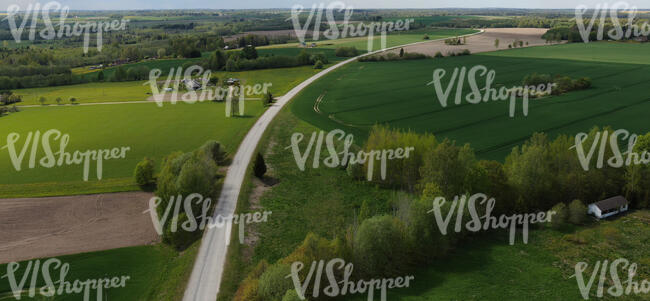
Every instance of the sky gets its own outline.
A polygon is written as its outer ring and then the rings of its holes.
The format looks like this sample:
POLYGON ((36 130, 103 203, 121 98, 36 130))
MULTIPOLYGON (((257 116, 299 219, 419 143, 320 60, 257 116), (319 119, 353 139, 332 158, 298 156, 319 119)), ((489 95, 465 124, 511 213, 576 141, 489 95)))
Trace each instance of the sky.
MULTIPOLYGON (((305 0, 58 0, 61 4, 69 6, 71 10, 91 10, 95 9, 106 10, 160 9, 204 8, 219 9, 279 8, 290 8, 294 5, 299 4, 309 8, 314 3, 323 3, 327 5, 331 1, 305 0)), ((580 5, 585 5, 590 8, 595 8, 597 4, 608 3, 610 6, 619 1, 605 0, 464 0, 460 1, 446 0, 345 0, 344 3, 355 8, 479 8, 495 7, 502 8, 557 8, 574 9, 580 5)), ((5 11, 8 6, 14 4, 25 7, 30 3, 46 3, 52 0, 0 0, 0 11, 5 11)), ((625 1, 640 8, 650 8, 650 0, 629 0, 625 1)))

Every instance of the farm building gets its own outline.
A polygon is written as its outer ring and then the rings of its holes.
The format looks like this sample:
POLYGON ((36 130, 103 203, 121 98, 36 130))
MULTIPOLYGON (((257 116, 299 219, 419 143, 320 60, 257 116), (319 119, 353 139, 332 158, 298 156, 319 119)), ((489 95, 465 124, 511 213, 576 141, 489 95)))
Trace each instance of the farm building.
POLYGON ((590 204, 588 207, 588 214, 592 214, 599 219, 605 218, 628 210, 629 203, 622 195, 614 197, 590 204))

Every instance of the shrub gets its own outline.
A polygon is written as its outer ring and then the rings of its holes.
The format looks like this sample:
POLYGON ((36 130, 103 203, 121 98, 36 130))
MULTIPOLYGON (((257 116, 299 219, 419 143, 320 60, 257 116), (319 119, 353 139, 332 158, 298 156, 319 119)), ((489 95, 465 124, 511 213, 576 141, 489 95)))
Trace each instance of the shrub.
POLYGON ((261 260, 257 265, 248 275, 242 282, 235 294, 232 301, 263 301, 260 297, 258 292, 259 284, 259 277, 265 272, 268 267, 266 260, 261 260))
POLYGON ((437 58, 441 58, 445 56, 439 51, 435 53, 434 57, 437 58))
POLYGON ((296 58, 297 58, 298 64, 303 65, 307 65, 312 64, 314 63, 310 60, 310 56, 308 52, 304 49, 303 49, 296 58))
POLYGON ((225 70, 230 72, 234 72, 239 71, 239 67, 237 63, 234 59, 230 58, 227 62, 225 66, 225 70))
POLYGON ((39 102, 42 104, 40 105, 44 105, 47 100, 45 97, 41 96, 39 99, 39 102))
POLYGON ((324 64, 330 63, 329 62, 327 56, 323 53, 315 53, 310 56, 310 63, 317 63, 315 62, 320 61, 324 64))
POLYGON ((355 47, 351 46, 353 47, 337 47, 335 51, 335 55, 338 57, 353 57, 358 55, 358 51, 355 47))
MULTIPOLYGON (((275 301, 281 301, 287 290, 293 289, 294 287, 290 278, 284 278, 291 273, 291 267, 287 264, 273 264, 260 276, 258 289, 259 295, 262 300, 275 301)), ((309 262, 304 264, 310 264, 309 262)))
MULTIPOLYGON (((287 291, 283 298, 282 297, 282 301, 302 301, 302 300, 298 295, 295 289, 292 288, 292 289, 287 290, 287 291)), ((309 299, 304 299, 307 300, 309 299)))
POLYGON ((402 48, 400 48, 399 56, 402 57, 404 56, 404 49, 402 48))
POLYGON ((555 212, 555 213, 552 217, 551 222, 551 226, 556 229, 558 229, 562 227, 567 223, 568 217, 569 215, 568 210, 565 204, 561 202, 557 204, 550 210, 555 212))
POLYGON ((364 221, 359 228, 354 239, 354 259, 355 267, 358 267, 362 275, 377 277, 393 275, 403 269, 407 253, 404 249, 404 241, 401 224, 398 220, 390 216, 375 216, 364 221))
POLYGON ((587 209, 585 205, 579 200, 575 199, 577 200, 572 201, 569 206, 569 221, 572 223, 577 225, 582 224, 586 221, 587 213, 587 209))
POLYGON ((259 153, 258 153, 255 160, 254 165, 254 175, 259 178, 263 178, 264 174, 266 173, 267 169, 263 156, 259 153))
POLYGON ((314 69, 322 69, 323 67, 323 62, 319 60, 320 61, 317 61, 314 65, 314 69))
POLYGON ((214 160, 218 165, 224 165, 226 160, 227 156, 227 155, 224 149, 219 142, 212 140, 211 141, 207 141, 200 149, 206 154, 214 160))
POLYGON ((177 224, 178 226, 175 232, 172 232, 171 226, 167 228, 165 233, 166 239, 172 247, 173 246, 176 250, 183 250, 190 246, 193 242, 200 238, 202 232, 197 230, 189 232, 183 229, 182 225, 189 221, 188 217, 184 211, 177 216, 177 224))
POLYGON ((69 100, 71 104, 75 104, 77 100, 75 97, 70 97, 69 100))
POLYGON ((263 96, 262 100, 264 105, 267 106, 271 105, 271 104, 273 101, 273 97, 269 90, 267 93, 263 95, 263 96))
POLYGON ((461 55, 469 55, 471 54, 470 50, 466 49, 464 49, 461 53, 461 55))
POLYGON ((146 157, 142 161, 137 164, 135 168, 134 175, 137 184, 141 186, 146 186, 151 184, 155 182, 154 175, 154 161, 146 157))
POLYGON ((58 97, 54 100, 58 103, 56 104, 61 104, 62 100, 62 98, 60 97, 58 97))
POLYGON ((426 33, 423 37, 424 40, 429 40, 430 38, 426 33))

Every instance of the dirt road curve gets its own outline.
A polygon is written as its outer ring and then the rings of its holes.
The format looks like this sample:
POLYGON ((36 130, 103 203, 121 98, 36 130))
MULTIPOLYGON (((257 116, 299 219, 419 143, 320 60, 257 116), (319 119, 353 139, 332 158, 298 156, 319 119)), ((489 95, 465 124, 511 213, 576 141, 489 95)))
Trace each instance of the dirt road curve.
MULTIPOLYGON (((447 56, 449 52, 457 53, 467 49, 472 53, 477 53, 508 49, 508 45, 513 43, 516 39, 524 42, 524 48, 526 42, 530 43, 527 47, 545 45, 545 40, 540 37, 549 29, 535 28, 487 28, 482 34, 466 37, 466 45, 451 46, 446 44, 440 40, 403 47, 406 52, 415 52, 425 54, 432 56, 439 51, 444 55, 447 56), (495 47, 495 40, 499 38, 499 48, 495 47)), ((397 53, 399 49, 391 51, 397 53)))
POLYGON ((148 202, 153 194, 141 192, 120 193, 40 198, 0 199, 0 263, 86 252, 149 244, 157 242, 159 239, 149 215, 143 213, 148 207, 148 202))

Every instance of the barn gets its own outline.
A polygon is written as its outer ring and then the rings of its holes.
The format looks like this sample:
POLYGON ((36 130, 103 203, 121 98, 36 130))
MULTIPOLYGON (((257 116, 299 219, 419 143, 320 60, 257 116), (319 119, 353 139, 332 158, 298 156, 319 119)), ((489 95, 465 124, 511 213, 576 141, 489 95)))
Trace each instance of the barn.
POLYGON ((593 214, 596 218, 601 219, 623 212, 628 210, 629 203, 622 195, 614 197, 590 204, 588 207, 588 214, 593 214))

